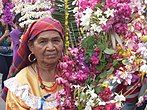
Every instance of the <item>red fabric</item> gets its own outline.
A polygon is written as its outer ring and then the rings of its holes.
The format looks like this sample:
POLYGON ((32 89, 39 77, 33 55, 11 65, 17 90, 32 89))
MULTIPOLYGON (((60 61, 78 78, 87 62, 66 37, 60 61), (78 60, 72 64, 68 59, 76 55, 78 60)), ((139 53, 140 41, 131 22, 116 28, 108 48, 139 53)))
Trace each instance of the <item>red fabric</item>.
MULTIPOLYGON (((139 94, 139 92, 141 88, 141 81, 138 81, 131 84, 132 85, 127 85, 121 84, 117 86, 116 91, 117 93, 121 93, 125 95, 126 96, 137 94, 139 94)), ((138 98, 138 95, 133 96, 135 97, 130 98, 126 98, 126 102, 131 103, 136 102, 138 98)))

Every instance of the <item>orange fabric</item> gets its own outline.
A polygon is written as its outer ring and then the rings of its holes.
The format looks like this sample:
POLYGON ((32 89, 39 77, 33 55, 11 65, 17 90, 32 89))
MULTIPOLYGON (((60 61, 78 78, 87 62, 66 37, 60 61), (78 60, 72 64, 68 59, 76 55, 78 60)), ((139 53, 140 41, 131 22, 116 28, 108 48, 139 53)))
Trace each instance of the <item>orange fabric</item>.
MULTIPOLYGON (((31 66, 29 66, 27 67, 22 70, 15 76, 17 80, 19 85, 20 85, 20 87, 24 85, 28 85, 29 87, 29 92, 32 93, 30 94, 38 97, 42 97, 46 95, 47 94, 52 94, 60 90, 61 88, 62 87, 58 86, 56 91, 52 92, 49 92, 44 90, 40 88, 40 82, 38 80, 37 73, 34 72, 31 66)), ((6 101, 6 110, 32 110, 34 109, 30 109, 30 107, 23 102, 24 101, 15 95, 17 94, 12 93, 10 89, 8 92, 8 93, 6 101)), ((55 83, 51 82, 42 82, 44 83, 48 85, 49 86, 51 86, 55 83)), ((53 98, 49 99, 46 99, 47 101, 52 100, 56 100, 56 98, 51 99, 53 98)), ((54 109, 48 109, 51 110, 57 110, 57 108, 52 108, 54 109)))

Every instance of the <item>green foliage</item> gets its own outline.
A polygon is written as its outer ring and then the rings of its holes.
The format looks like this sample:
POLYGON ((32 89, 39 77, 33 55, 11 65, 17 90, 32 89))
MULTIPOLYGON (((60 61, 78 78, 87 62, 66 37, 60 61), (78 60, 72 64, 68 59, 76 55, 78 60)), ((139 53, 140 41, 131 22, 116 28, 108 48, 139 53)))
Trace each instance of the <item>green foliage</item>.
POLYGON ((122 59, 122 64, 126 65, 130 65, 130 61, 129 63, 128 59, 124 59, 123 61, 122 59))
POLYGON ((88 37, 87 37, 82 41, 82 45, 81 46, 87 50, 90 49, 88 50, 93 50, 94 49, 95 41, 94 37, 90 36, 88 37))
POLYGON ((107 54, 114 54, 115 52, 115 50, 107 48, 103 51, 107 54))
POLYGON ((104 87, 102 87, 98 86, 100 87, 95 87, 95 91, 97 94, 101 92, 102 90, 103 92, 104 87))
POLYGON ((104 69, 107 63, 105 60, 104 62, 105 58, 102 63, 101 61, 100 64, 95 68, 99 71, 105 70, 104 69))
POLYGON ((105 71, 98 76, 102 79, 103 79, 109 75, 113 73, 114 69, 112 66, 109 70, 105 71))
POLYGON ((117 66, 119 63, 119 61, 117 60, 113 60, 113 66, 117 66))
MULTIPOLYGON (((74 7, 72 4, 72 2, 75 0, 68 0, 68 8, 69 6, 68 11, 69 15, 68 20, 68 24, 69 30, 68 28, 69 37, 68 35, 70 44, 71 47, 77 46, 78 42, 78 37, 80 36, 80 32, 76 24, 74 15, 73 11, 74 7)), ((56 19, 60 21, 65 28, 65 10, 66 12, 65 8, 65 4, 64 0, 56 0, 55 3, 55 9, 56 9, 52 16, 56 19)))

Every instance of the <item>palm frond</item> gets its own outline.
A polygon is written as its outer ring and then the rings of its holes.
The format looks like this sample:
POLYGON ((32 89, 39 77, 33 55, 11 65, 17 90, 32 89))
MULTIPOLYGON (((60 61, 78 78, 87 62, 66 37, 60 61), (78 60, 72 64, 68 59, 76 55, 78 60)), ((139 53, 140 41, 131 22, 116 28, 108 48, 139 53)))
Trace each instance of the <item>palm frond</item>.
POLYGON ((69 45, 70 47, 74 47, 77 46, 78 42, 78 38, 80 34, 80 32, 76 24, 74 15, 73 11, 74 7, 72 4, 72 2, 75 0, 68 0, 68 9, 69 10, 65 9, 65 4, 64 0, 56 0, 55 2, 55 6, 56 10, 53 14, 53 17, 61 22, 63 26, 67 28, 65 25, 65 14, 67 10, 68 12, 68 29, 64 29, 68 31, 69 45))

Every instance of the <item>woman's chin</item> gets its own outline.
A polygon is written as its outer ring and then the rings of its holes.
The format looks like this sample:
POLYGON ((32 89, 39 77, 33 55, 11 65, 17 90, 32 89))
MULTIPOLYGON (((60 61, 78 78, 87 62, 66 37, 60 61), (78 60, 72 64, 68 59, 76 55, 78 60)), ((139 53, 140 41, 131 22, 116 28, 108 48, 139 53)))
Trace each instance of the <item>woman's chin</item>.
POLYGON ((58 63, 58 59, 56 57, 53 59, 54 58, 50 59, 46 59, 45 62, 47 65, 51 65, 56 64, 58 63))

